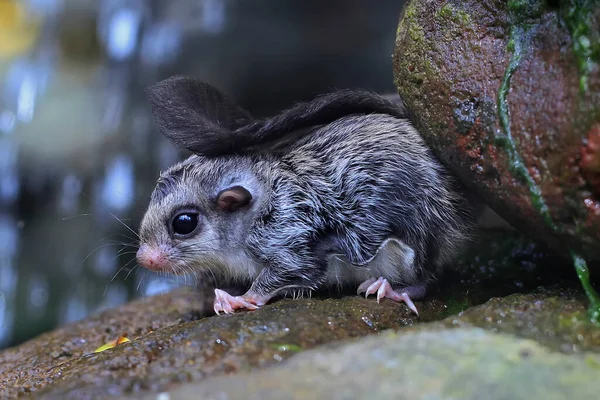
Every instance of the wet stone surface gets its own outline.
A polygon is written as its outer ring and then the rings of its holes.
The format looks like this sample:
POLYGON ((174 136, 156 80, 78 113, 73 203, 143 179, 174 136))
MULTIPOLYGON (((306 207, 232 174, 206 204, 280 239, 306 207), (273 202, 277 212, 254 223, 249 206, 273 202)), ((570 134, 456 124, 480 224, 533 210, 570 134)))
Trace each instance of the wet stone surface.
POLYGON ((165 327, 200 318, 208 313, 210 305, 205 301, 205 297, 193 290, 183 289, 167 294, 141 299, 118 308, 104 312, 77 323, 68 325, 51 332, 43 334, 19 346, 0 352, 0 398, 11 398, 38 390, 52 383, 60 376, 53 372, 57 368, 71 368, 76 360, 84 360, 100 346, 123 335, 131 339, 165 327))
MULTIPOLYGON (((237 390, 253 390, 247 382, 264 382, 263 378, 250 379, 236 374, 272 367, 270 374, 289 374, 285 360, 307 350, 340 345, 340 340, 356 340, 363 336, 377 336, 383 332, 397 332, 394 337, 401 341, 406 336, 418 336, 426 343, 428 335, 440 335, 442 342, 453 337, 451 331, 460 330, 453 342, 459 347, 442 354, 430 346, 432 353, 420 346, 405 345, 400 356, 385 362, 398 364, 398 358, 431 361, 437 378, 447 386, 451 375, 443 357, 455 357, 453 362, 465 364, 467 379, 479 379, 479 371, 471 365, 485 359, 508 374, 500 379, 511 379, 501 348, 487 354, 475 345, 465 357, 463 346, 482 335, 478 329, 508 335, 501 339, 502 346, 514 349, 521 345, 517 338, 532 339, 544 346, 545 350, 537 350, 535 363, 545 364, 541 370, 530 371, 537 379, 550 380, 551 374, 564 372, 556 368, 556 362, 572 365, 580 376, 586 379, 587 370, 574 358, 563 357, 554 353, 575 354, 590 360, 597 360, 586 352, 600 352, 600 331, 587 319, 585 295, 576 287, 565 284, 494 299, 443 319, 450 309, 448 301, 439 299, 416 303, 422 314, 418 320, 404 305, 385 300, 378 304, 373 300, 355 296, 324 299, 283 299, 254 312, 246 312, 228 316, 213 316, 188 322, 180 316, 190 314, 190 310, 171 308, 174 317, 169 320, 161 320, 161 314, 154 318, 155 330, 102 353, 91 353, 99 343, 83 345, 69 354, 56 355, 52 350, 62 342, 44 342, 45 336, 2 354, 4 398, 14 398, 35 389, 30 398, 109 398, 131 396, 175 390, 175 397, 189 393, 184 385, 208 380, 205 387, 215 391, 225 381, 213 377, 226 374, 231 385, 221 386, 235 398, 243 398, 237 390), (31 351, 47 357, 45 363, 30 369, 35 357, 31 351), (28 359, 19 359, 19 355, 28 355, 28 359)), ((370 387, 363 379, 364 369, 381 370, 381 361, 371 359, 395 354, 395 344, 386 339, 376 345, 367 345, 362 359, 341 352, 347 364, 355 367, 347 378, 343 376, 331 377, 332 383, 343 389, 346 378, 358 383, 357 393, 370 387)), ((407 376, 418 376, 421 370, 417 361, 410 363, 406 361, 400 371, 407 376)), ((63 347, 75 342, 66 338, 75 333, 83 334, 70 326, 62 331, 63 347)), ((189 301, 190 290, 171 294, 179 301, 189 301)), ((398 376, 382 374, 383 387, 397 381, 398 376)), ((306 380, 296 381, 293 373, 289 378, 298 385, 316 378, 310 375, 303 375, 306 380)), ((147 316, 147 304, 136 304, 138 311, 147 316)), ((113 318, 91 325, 119 324, 113 318)), ((310 386, 310 393, 318 394, 324 388, 310 386)), ((333 362, 341 371, 345 368, 341 359, 333 362)), ((430 384, 425 376, 415 388, 430 384)), ((538 396, 531 387, 524 387, 525 393, 538 396)), ((564 389, 561 384, 553 388, 561 394, 564 389)), ((298 388, 279 386, 278 390, 289 389, 293 391, 298 388)), ((299 367, 302 374, 308 373, 308 368, 299 367)), ((115 309, 114 315, 128 316, 115 309)), ((111 335, 98 337, 106 342, 111 335)), ((526 362, 521 368, 533 368, 526 362)), ((140 323, 132 320, 132 326, 140 323)))
MULTIPOLYGON (((170 400, 203 399, 297 399, 316 398, 346 399, 357 398, 386 399, 411 399, 420 398, 443 399, 563 399, 567 398, 596 399, 600 386, 597 376, 600 371, 600 356, 594 354, 570 355, 551 352, 532 341, 516 339, 510 336, 490 333, 477 328, 445 330, 432 329, 425 324, 413 332, 385 334, 329 349, 318 349, 300 355, 277 367, 232 377, 217 377, 198 384, 181 386, 167 394, 170 400)), ((157 395, 148 395, 145 399, 158 399, 157 395)))
POLYGON ((185 289, 135 302, 41 336, 19 346, 0 353, 0 393, 2 398, 21 397, 59 399, 110 398, 173 390, 183 384, 197 383, 222 374, 231 375, 279 365, 299 353, 322 346, 338 346, 340 342, 376 335, 391 329, 399 334, 428 330, 483 329, 538 341, 552 351, 580 354, 584 351, 600 351, 600 331, 591 324, 585 313, 586 299, 569 265, 552 255, 545 246, 528 241, 515 231, 487 230, 479 233, 471 249, 452 267, 425 301, 415 301, 421 315, 417 318, 403 305, 384 299, 379 305, 372 296, 368 299, 348 293, 323 292, 310 299, 280 299, 257 311, 217 316, 212 315, 210 291, 185 289), (121 335, 128 337, 131 341, 100 353, 94 353, 95 349, 121 335))
POLYGON ((470 308, 463 312, 431 325, 447 328, 478 327, 494 332, 509 334, 526 339, 532 339, 552 350, 567 353, 578 353, 584 351, 591 351, 600 353, 600 329, 591 322, 586 310, 587 302, 585 295, 581 290, 575 287, 554 286, 549 288, 540 288, 531 293, 523 294, 516 294, 504 297, 496 297, 483 304, 470 308))
MULTIPOLYGON (((51 383, 36 395, 45 398, 99 398, 144 390, 154 391, 163 390, 175 383, 196 381, 218 373, 234 373, 276 364, 296 353, 333 341, 374 334, 386 329, 394 329, 413 324, 416 318, 404 305, 386 301, 378 305, 375 300, 353 296, 339 299, 306 299, 296 300, 286 299, 264 306, 260 311, 218 316, 166 327, 104 352, 72 359, 69 363, 56 366, 45 373, 47 383, 51 383)), ((438 301, 424 304, 416 303, 425 317, 432 319, 444 312, 444 308, 438 301)))

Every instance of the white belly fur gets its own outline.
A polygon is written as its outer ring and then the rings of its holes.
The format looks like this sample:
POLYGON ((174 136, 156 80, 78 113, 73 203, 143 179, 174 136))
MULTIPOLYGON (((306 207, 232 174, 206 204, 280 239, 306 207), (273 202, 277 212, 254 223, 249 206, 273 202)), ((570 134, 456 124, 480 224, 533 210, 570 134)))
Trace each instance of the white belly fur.
POLYGON ((368 279, 383 277, 387 279, 393 284, 407 286, 414 282, 417 278, 417 272, 414 266, 414 250, 403 242, 394 238, 390 238, 383 242, 373 258, 365 265, 358 266, 350 263, 344 256, 338 255, 333 255, 329 260, 327 272, 327 283, 333 285, 358 285, 368 279))
MULTIPOLYGON (((417 272, 414 266, 414 250, 400 240, 391 238, 383 242, 372 259, 364 265, 353 265, 342 255, 331 255, 328 261, 326 280, 327 285, 358 285, 368 279, 384 277, 392 284, 406 286, 415 283, 417 276, 417 272)), ((248 254, 241 250, 229 252, 209 259, 202 259, 202 263, 197 263, 196 267, 203 270, 209 270, 231 282, 245 282, 254 280, 263 267, 255 262, 248 254)))

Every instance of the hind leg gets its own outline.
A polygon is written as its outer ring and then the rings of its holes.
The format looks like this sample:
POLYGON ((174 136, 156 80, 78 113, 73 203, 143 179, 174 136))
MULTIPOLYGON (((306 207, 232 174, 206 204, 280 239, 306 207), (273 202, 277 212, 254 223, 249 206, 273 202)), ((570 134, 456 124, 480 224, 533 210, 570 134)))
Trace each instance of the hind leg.
POLYGON ((417 300, 423 298, 426 292, 426 285, 422 284, 410 286, 394 290, 388 281, 382 277, 378 278, 372 278, 367 280, 360 285, 357 290, 357 294, 365 293, 365 297, 371 294, 377 294, 377 299, 378 303, 382 298, 388 298, 398 302, 403 301, 418 317, 418 311, 412 300, 417 300))

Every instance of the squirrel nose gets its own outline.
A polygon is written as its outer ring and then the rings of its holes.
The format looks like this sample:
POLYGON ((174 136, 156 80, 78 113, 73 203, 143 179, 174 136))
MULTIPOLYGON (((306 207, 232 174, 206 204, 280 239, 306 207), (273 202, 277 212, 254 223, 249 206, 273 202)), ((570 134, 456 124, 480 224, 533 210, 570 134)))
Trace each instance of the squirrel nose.
POLYGON ((147 244, 142 244, 138 250, 136 255, 137 261, 140 265, 150 270, 155 271, 163 271, 168 268, 168 260, 167 256, 164 251, 158 247, 151 246, 147 244))

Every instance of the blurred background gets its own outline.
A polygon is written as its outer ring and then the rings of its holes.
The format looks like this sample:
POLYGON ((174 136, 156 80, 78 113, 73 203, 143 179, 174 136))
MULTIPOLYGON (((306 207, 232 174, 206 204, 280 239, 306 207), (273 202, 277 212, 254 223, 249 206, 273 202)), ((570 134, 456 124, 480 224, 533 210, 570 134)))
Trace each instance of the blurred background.
POLYGON ((184 283, 174 278, 159 277, 135 267, 135 234, 130 230, 136 231, 159 171, 186 156, 168 143, 155 128, 144 95, 144 87, 174 74, 190 75, 208 81, 234 97, 257 116, 270 114, 301 100, 335 88, 360 87, 384 93, 394 92, 391 57, 402 0, 45 0, 0 0, 0 348, 17 344, 44 331, 134 299, 165 291, 184 283))

